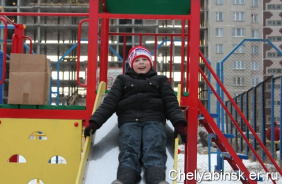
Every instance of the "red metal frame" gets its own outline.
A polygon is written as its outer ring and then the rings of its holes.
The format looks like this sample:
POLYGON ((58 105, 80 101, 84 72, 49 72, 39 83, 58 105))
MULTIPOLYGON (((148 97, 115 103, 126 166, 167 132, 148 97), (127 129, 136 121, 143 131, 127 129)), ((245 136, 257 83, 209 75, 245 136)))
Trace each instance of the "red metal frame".
MULTIPOLYGON (((35 118, 74 119, 81 119, 86 120, 91 116, 96 96, 96 84, 97 66, 98 44, 98 31, 99 19, 102 19, 101 34, 101 46, 102 50, 100 54, 101 59, 100 62, 100 80, 106 82, 107 76, 107 65, 108 49, 106 48, 108 43, 108 36, 113 34, 109 34, 108 19, 137 19, 182 20, 182 34, 163 34, 167 36, 180 36, 182 40, 182 45, 181 49, 182 53, 181 72, 181 83, 184 88, 184 77, 186 78, 186 89, 189 90, 189 97, 181 96, 180 106, 189 106, 188 117, 188 121, 189 123, 187 128, 188 134, 187 143, 185 147, 186 152, 185 159, 185 172, 189 172, 194 173, 197 168, 197 140, 198 116, 198 76, 199 48, 200 26, 200 0, 191 0, 191 13, 187 15, 169 15, 125 14, 112 14, 103 12, 99 14, 99 0, 89 0, 89 13, 22 13, 8 12, 0 13, 0 15, 29 16, 89 16, 88 51, 87 74, 87 83, 86 110, 53 110, 31 109, 0 109, 1 117, 26 118, 35 118), (186 70, 184 68, 185 44, 185 39, 188 35, 189 32, 189 42, 187 42, 187 51, 186 55, 187 59, 186 70), (194 25, 187 27, 187 34, 185 32, 185 27, 187 21, 189 25, 194 25), (186 71, 186 76, 183 75, 186 71)), ((162 34, 138 34, 142 42, 142 36, 153 35, 157 41, 157 36, 162 36, 162 34)), ((196 178, 188 183, 192 184, 196 184, 196 178)), ((156 42, 155 44, 155 61, 157 57, 156 42)), ((104 5, 101 10, 105 10, 104 5)), ((185 184, 187 184, 188 180, 185 180, 185 184)), ((123 56, 125 61, 125 53, 123 56)), ((126 35, 124 35, 125 39, 126 41, 126 35)))
MULTIPOLYGON (((96 95, 96 80, 89 80, 90 85, 86 85, 88 93, 86 99, 87 103, 86 110, 57 110, 35 109, 10 109, 0 108, 0 118, 27 118, 50 119, 78 119, 87 120, 92 113, 93 108, 96 95)), ((92 17, 92 22, 96 22, 98 23, 97 19, 93 19, 93 13, 98 15, 98 6, 96 9, 93 4, 93 0, 90 3, 92 6, 90 6, 90 12, 94 12, 90 15, 89 13, 38 13, 34 12, 30 13, 16 12, 0 12, 0 18, 4 23, 6 27, 7 22, 15 26, 15 32, 12 39, 12 53, 23 53, 23 38, 30 38, 24 35, 24 24, 16 24, 6 16, 61 16, 65 17, 71 16, 76 17, 92 17)), ((88 55, 90 62, 88 62, 88 74, 87 78, 93 78, 96 76, 96 66, 94 63, 97 63, 97 52, 94 51, 89 53, 88 55), (92 72, 92 67, 93 65, 95 68, 92 72), (90 59, 95 58, 92 60, 90 59)), ((4 44, 3 73, 4 77, 2 79, 0 84, 5 81, 6 61, 6 37, 7 28, 5 27, 4 38, 4 44)), ((96 35, 91 34, 94 32, 89 32, 89 38, 93 40, 98 39, 98 31, 96 31, 96 35)), ((92 46, 94 41, 89 41, 89 48, 95 48, 92 46)), ((95 31, 95 26, 90 24, 89 28, 95 31)), ((96 51, 98 50, 96 46, 96 51)))

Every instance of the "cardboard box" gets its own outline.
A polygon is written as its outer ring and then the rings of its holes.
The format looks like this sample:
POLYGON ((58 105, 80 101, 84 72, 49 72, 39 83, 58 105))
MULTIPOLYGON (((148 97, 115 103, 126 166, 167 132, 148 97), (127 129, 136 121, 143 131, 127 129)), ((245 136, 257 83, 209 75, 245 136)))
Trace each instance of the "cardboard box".
POLYGON ((21 104, 38 105, 42 105, 47 104, 49 100, 50 82, 51 69, 50 68, 50 62, 45 55, 25 54, 11 54, 10 59, 9 87, 8 90, 8 104, 21 104))

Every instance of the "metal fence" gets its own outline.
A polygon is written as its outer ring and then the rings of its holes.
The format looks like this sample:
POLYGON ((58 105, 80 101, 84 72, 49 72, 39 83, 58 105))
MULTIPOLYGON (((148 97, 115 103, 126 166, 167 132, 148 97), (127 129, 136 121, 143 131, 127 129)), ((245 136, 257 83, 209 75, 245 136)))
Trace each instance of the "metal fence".
MULTIPOLYGON (((267 148, 280 166, 282 168, 282 153, 280 148, 282 148, 282 142, 274 140, 274 122, 277 122, 277 128, 282 129, 282 122, 281 117, 282 111, 282 97, 281 92, 282 90, 281 77, 282 68, 280 63, 282 58, 281 51, 268 40, 262 40, 246 39, 236 46, 234 48, 231 53, 218 63, 217 67, 218 75, 235 102, 263 143, 267 148), (271 131, 271 139, 266 139, 266 130, 270 127, 271 131)), ((222 107, 217 107, 217 112, 219 116, 218 121, 221 128, 225 133, 229 133, 234 135, 234 139, 229 140, 236 152, 248 155, 251 160, 256 160, 249 147, 245 142, 228 115, 224 112, 222 107)), ((239 126, 242 130, 262 160, 267 163, 270 161, 263 150, 244 122, 242 118, 232 105, 232 104, 219 88, 218 90, 219 91, 221 98, 239 126)), ((282 135, 280 130, 280 139, 281 141, 282 135)))

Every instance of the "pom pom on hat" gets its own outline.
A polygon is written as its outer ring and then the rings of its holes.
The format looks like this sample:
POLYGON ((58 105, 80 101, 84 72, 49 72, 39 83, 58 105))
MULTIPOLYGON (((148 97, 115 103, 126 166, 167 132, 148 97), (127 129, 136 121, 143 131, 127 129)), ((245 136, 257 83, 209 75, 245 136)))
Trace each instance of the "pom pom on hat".
POLYGON ((129 51, 128 58, 129 66, 132 68, 133 63, 136 59, 140 57, 144 57, 148 59, 150 62, 152 68, 153 64, 153 63, 150 51, 145 47, 143 46, 136 46, 130 49, 132 50, 129 51))

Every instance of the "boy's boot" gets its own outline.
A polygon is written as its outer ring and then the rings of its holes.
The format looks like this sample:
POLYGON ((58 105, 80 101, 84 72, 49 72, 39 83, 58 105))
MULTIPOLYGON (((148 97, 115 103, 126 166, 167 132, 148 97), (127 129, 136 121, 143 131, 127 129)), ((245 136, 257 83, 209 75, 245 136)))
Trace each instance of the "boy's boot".
POLYGON ((165 169, 162 167, 151 167, 145 170, 145 176, 146 184, 168 184, 165 180, 165 169))
POLYGON ((132 169, 128 167, 119 167, 117 173, 117 179, 116 181, 122 182, 120 183, 113 183, 116 184, 134 184, 138 183, 141 179, 141 177, 139 173, 133 169, 132 169))

